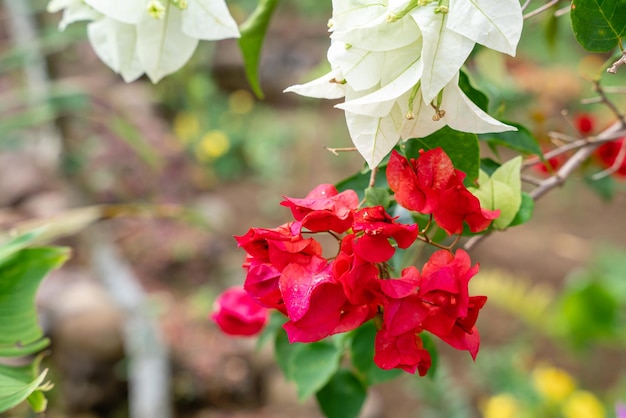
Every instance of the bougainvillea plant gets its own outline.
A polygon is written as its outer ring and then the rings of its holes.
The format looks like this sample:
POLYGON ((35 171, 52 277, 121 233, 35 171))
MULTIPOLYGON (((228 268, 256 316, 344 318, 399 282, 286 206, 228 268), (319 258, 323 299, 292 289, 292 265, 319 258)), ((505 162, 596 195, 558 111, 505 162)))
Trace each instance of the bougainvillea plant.
MULTIPOLYGON (((329 72, 316 80, 285 87, 285 91, 316 98, 340 99, 353 147, 364 160, 364 171, 345 180, 318 186, 302 198, 285 197, 281 205, 291 211, 292 220, 274 228, 253 228, 235 239, 245 254, 243 286, 230 288, 218 298, 212 318, 227 334, 247 336, 263 332, 273 338, 278 361, 287 377, 296 383, 301 398, 315 394, 327 417, 357 417, 369 386, 404 372, 425 375, 433 370, 437 352, 433 337, 476 358, 481 338, 475 323, 488 298, 470 294, 468 283, 479 271, 478 263, 470 259, 469 250, 492 233, 524 223, 532 217, 535 200, 561 184, 582 165, 594 180, 626 174, 626 120, 597 77, 590 83, 613 120, 599 130, 593 117, 580 114, 574 122, 576 136, 551 133, 551 146, 540 145, 522 124, 496 119, 485 95, 471 84, 467 64, 475 50, 488 49, 514 57, 527 20, 544 13, 556 19, 569 14, 574 35, 582 47, 593 53, 617 52, 607 63, 607 72, 615 75, 626 62, 622 39, 626 34, 626 3, 622 0, 555 0, 540 2, 533 0, 333 0, 328 55, 329 72), (505 147, 519 155, 507 160, 481 157, 480 140, 493 149, 505 147), (540 178, 521 173, 532 166, 540 178)), ((257 72, 262 44, 278 0, 262 0, 247 21, 238 26, 223 0, 51 0, 47 8, 52 12, 63 11, 61 29, 76 21, 87 21, 88 38, 97 56, 128 83, 145 74, 154 83, 184 66, 200 41, 238 37, 252 91, 262 97, 257 72)), ((0 410, 9 408, 37 391, 40 379, 14 393, 0 393, 0 410)), ((0 288, 0 309, 8 293, 0 288)), ((9 375, 0 369, 0 380, 9 375)))

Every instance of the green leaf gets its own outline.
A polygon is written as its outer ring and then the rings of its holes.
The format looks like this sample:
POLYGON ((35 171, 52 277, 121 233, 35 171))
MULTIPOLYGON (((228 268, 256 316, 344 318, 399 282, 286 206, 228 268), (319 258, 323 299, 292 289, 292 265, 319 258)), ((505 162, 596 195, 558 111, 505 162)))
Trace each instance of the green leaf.
POLYGON ((470 99, 476 105, 485 112, 488 112, 488 107, 489 103, 488 98, 483 92, 477 89, 472 86, 466 73, 462 71, 460 71, 459 83, 458 84, 461 89, 470 99))
POLYGON ((278 3, 278 0, 260 0, 258 6, 249 18, 240 27, 241 36, 238 42, 244 59, 244 64, 246 76, 256 96, 261 99, 264 98, 258 75, 258 70, 263 42, 268 29, 271 17, 278 3))
MULTIPOLYGON (((365 199, 365 191, 369 186, 371 171, 368 169, 363 171, 342 180, 335 184, 336 189, 340 192, 350 189, 356 191, 360 200, 365 199)), ((382 188, 388 188, 386 177, 386 164, 382 164, 378 166, 378 170, 375 181, 375 187, 382 188)))
POLYGON ((626 0, 572 0, 571 13, 572 27, 577 41, 587 50, 593 52, 607 52, 619 45, 621 48, 621 40, 626 34, 626 0))
POLYGON ((438 369, 439 363, 439 354, 436 346, 431 335, 425 332, 419 334, 422 340, 424 348, 429 352, 431 359, 431 366, 428 371, 426 376, 430 378, 435 378, 438 369))
POLYGON ((584 182, 589 187, 602 199, 608 203, 614 199, 617 189, 618 184, 613 176, 609 175, 596 179, 592 176, 597 173, 597 167, 593 166, 584 173, 584 182))
POLYGON ((12 408, 25 400, 31 396, 33 396, 33 409, 36 412, 42 412, 42 408, 45 409, 45 397, 42 401, 43 394, 37 390, 42 384, 47 374, 47 370, 45 370, 37 376, 31 366, 24 366, 17 368, 0 364, 0 413, 12 408), (39 395, 33 395, 34 393, 38 393, 39 395))
POLYGON ((35 303, 35 295, 39 285, 43 279, 51 270, 60 266, 68 257, 69 251, 63 248, 34 248, 30 249, 23 249, 12 257, 0 264, 0 357, 8 357, 28 355, 39 351, 48 345, 48 340, 43 337, 43 333, 38 324, 35 303))
POLYGON ((478 176, 480 159, 479 156, 479 147, 477 135, 453 130, 447 126, 426 137, 409 139, 405 144, 405 153, 408 158, 418 158, 420 149, 429 150, 440 147, 445 151, 450 158, 455 168, 467 174, 464 184, 471 185, 478 176))
POLYGON ((481 134, 478 136, 480 140, 485 141, 491 146, 501 145, 519 152, 541 156, 543 155, 541 148, 536 140, 529 130, 523 126, 509 121, 503 121, 503 123, 516 127, 518 131, 511 131, 496 133, 481 134))
POLYGON ((386 381, 399 376, 403 373, 401 369, 384 370, 379 368, 373 361, 374 356, 375 344, 376 328, 373 321, 370 321, 355 330, 350 350, 352 362, 355 368, 368 385, 372 385, 386 381))
POLYGON ((365 401, 367 393, 366 389, 358 378, 348 370, 342 369, 337 372, 331 379, 316 395, 319 404, 321 409, 327 418, 357 418, 365 401))
POLYGON ((280 330, 276 335, 275 344, 275 356, 277 363, 288 380, 293 380, 292 374, 292 358, 298 350, 302 349, 306 344, 296 343, 291 344, 288 339, 286 332, 284 330, 280 330))
POLYGON ((306 399, 323 387, 338 370, 342 351, 339 347, 327 342, 322 341, 312 343, 302 344, 300 348, 294 352, 289 361, 289 373, 290 377, 295 383, 297 387, 298 398, 302 400, 306 399))
POLYGON ((534 210, 535 203, 533 198, 526 192, 521 192, 521 204, 519 209, 515 217, 509 225, 509 226, 515 226, 520 225, 530 220, 532 217, 534 210))
POLYGON ((495 170, 491 177, 486 181, 486 174, 481 174, 480 186, 478 189, 472 188, 471 191, 480 201, 482 207, 492 210, 500 210, 500 216, 492 222, 495 229, 504 229, 510 225, 516 216, 520 208, 522 202, 521 187, 521 178, 520 173, 521 169, 522 157, 519 156, 510 160, 495 170))
POLYGON ((365 200, 366 206, 381 206, 385 208, 388 208, 391 201, 389 192, 386 188, 374 187, 368 187, 365 191, 365 200))
POLYGON ((490 158, 483 158, 480 162, 480 171, 485 173, 485 174, 489 176, 493 174, 497 168, 499 168, 501 164, 490 158))
POLYGON ((268 341, 276 341, 278 334, 281 330, 282 325, 286 322, 285 316, 281 313, 277 311, 272 311, 270 315, 269 321, 263 329, 262 333, 258 337, 256 346, 258 350, 263 347, 268 341))

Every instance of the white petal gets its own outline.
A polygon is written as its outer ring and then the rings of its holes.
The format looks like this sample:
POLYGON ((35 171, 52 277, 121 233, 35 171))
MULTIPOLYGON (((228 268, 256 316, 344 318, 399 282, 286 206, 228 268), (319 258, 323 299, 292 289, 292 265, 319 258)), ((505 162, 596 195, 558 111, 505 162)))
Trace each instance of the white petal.
POLYGON ((79 0, 52 0, 48 3, 46 11, 50 13, 55 13, 67 8, 80 4, 82 2, 79 0))
POLYGON ((423 45, 421 53, 424 64, 421 87, 423 97, 426 102, 432 101, 444 87, 458 72, 473 49, 475 42, 446 28, 445 24, 446 14, 434 14, 434 6, 418 7, 411 15, 421 30, 423 38, 423 45))
POLYGON ((422 61, 418 58, 394 80, 381 88, 371 93, 353 100, 350 100, 336 106, 349 112, 372 116, 383 117, 389 112, 394 101, 415 86, 420 78, 422 71, 422 61))
POLYGON ((79 21, 87 21, 96 20, 103 16, 92 8, 84 4, 80 3, 78 5, 70 7, 64 10, 63 16, 59 24, 59 28, 62 32, 66 29, 69 24, 79 21))
POLYGON ((516 128, 505 124, 493 118, 478 107, 464 94, 458 85, 458 75, 444 90, 441 107, 446 113, 444 120, 451 128, 462 132, 479 133, 513 131, 517 130, 516 128))
POLYGON ((147 16, 137 25, 137 32, 138 40, 137 45, 139 58, 146 73, 154 84, 165 76, 178 70, 190 59, 198 43, 198 39, 187 36, 182 31, 182 12, 176 7, 168 3, 165 17, 161 19, 155 19, 147 16))
POLYGON ((523 16, 519 0, 450 0, 447 24, 449 29, 465 36, 489 48, 514 56, 521 34, 523 23, 523 16))
MULTIPOLYGON (((403 140, 407 140, 411 138, 420 138, 425 137, 447 125, 443 119, 436 121, 432 120, 435 114, 435 110, 427 103, 421 99, 421 89, 416 95, 411 112, 415 118, 411 119, 404 119, 401 129, 401 136, 403 140)), ((408 114, 408 100, 400 102, 404 115, 408 114), (406 109, 404 107, 407 102, 406 109)))
POLYGON ((118 22, 112 19, 105 17, 98 21, 90 23, 87 27, 88 36, 91 44, 95 52, 100 59, 115 72, 121 75, 126 82, 130 82, 135 80, 143 74, 143 70, 136 54, 136 30, 135 26, 118 22))
MULTIPOLYGON (((403 115, 401 109, 397 104, 393 104, 391 111, 383 117, 373 117, 346 112, 346 121, 351 138, 356 148, 366 161, 370 168, 376 167, 380 162, 393 148, 397 143, 400 138, 399 130, 403 121, 403 115)), ((353 92, 348 87, 347 92, 347 97, 350 98, 354 93, 358 94, 358 92, 353 92)))
POLYGON ((357 27, 366 25, 387 12, 387 7, 381 2, 373 2, 370 0, 332 0, 333 7, 332 26, 330 31, 357 27))
POLYGON ((377 18, 368 25, 360 27, 355 27, 351 26, 344 29, 332 31, 331 38, 350 44, 356 47, 374 51, 385 51, 404 47, 420 39, 421 35, 419 29, 416 24, 412 19, 403 19, 393 22, 387 22, 387 12, 377 18))
POLYGON ((216 40, 230 38, 237 38, 240 36, 237 24, 231 15, 224 0, 189 0, 187 9, 183 11, 183 32, 188 36, 206 40, 216 40))
POLYGON ((89 5, 99 12, 107 16, 124 23, 135 24, 139 22, 144 15, 147 15, 147 1, 129 0, 83 0, 89 5))
POLYGON ((365 90, 370 88, 379 83, 381 76, 381 71, 383 63, 383 53, 379 52, 374 52, 354 47, 346 47, 345 43, 337 41, 333 41, 328 52, 328 59, 333 68, 340 68, 346 80, 351 87, 356 90, 365 90))
POLYGON ((343 77, 339 68, 328 73, 317 79, 311 81, 305 84, 291 86, 284 90, 284 92, 293 92, 305 96, 317 98, 334 99, 338 99, 345 96, 346 85, 336 80, 343 80, 343 77))

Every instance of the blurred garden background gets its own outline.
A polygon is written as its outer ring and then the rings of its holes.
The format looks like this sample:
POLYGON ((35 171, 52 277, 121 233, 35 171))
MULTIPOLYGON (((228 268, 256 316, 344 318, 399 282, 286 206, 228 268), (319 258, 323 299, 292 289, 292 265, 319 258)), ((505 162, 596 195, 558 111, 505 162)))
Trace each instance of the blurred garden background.
MULTIPOLYGON (((317 184, 336 181, 362 170, 362 158, 356 153, 333 154, 324 148, 351 147, 342 113, 329 103, 281 93, 287 87, 325 73, 330 3, 316 0, 285 1, 280 4, 264 46, 259 74, 266 98, 258 101, 248 87, 236 41, 202 42, 189 65, 154 86, 146 79, 127 85, 98 60, 86 40, 85 25, 79 23, 58 31, 59 16, 47 13, 45 0, 6 0, 0 3, 0 232, 54 218, 58 243, 73 249, 70 261, 44 281, 37 298, 41 324, 53 343, 44 361, 55 387, 50 393, 49 417, 125 417, 145 369, 131 366, 136 358, 152 359, 161 366, 148 370, 169 387, 165 397, 157 391, 152 395, 177 417, 321 417, 314 402, 298 402, 293 386, 281 376, 268 344, 259 348, 256 340, 224 337, 208 319, 217 293, 244 280, 243 257, 231 236, 244 234, 250 226, 267 227, 286 221, 289 211, 279 206, 283 195, 302 197, 317 184)), ((533 220, 520 227, 492 234, 471 252, 473 260, 480 260, 481 272, 472 282, 472 292, 490 297, 478 324, 483 342, 475 365, 466 354, 441 347, 435 377, 403 377, 373 387, 362 417, 502 418, 549 417, 579 418, 616 417, 616 405, 626 402, 626 182, 610 175, 597 180, 591 176, 601 170, 592 160, 582 172, 538 202, 533 220)), ((592 95, 590 79, 607 57, 585 53, 574 40, 567 15, 557 18, 541 15, 528 20, 516 59, 478 48, 468 72, 474 84, 489 96, 492 114, 527 125, 541 145, 549 150, 548 132, 557 131, 577 138, 581 118, 587 118, 598 132, 610 124, 613 118, 601 106, 580 104, 592 95)), ((234 18, 241 23, 257 5, 253 0, 233 0, 228 3, 234 18)), ((626 86, 626 71, 606 79, 606 86, 626 86)), ((0 416, 27 417, 33 415, 23 406, 0 416)), ((613 98, 626 110, 624 95, 613 98)), ((530 167, 529 172, 541 177, 541 170, 530 167)))

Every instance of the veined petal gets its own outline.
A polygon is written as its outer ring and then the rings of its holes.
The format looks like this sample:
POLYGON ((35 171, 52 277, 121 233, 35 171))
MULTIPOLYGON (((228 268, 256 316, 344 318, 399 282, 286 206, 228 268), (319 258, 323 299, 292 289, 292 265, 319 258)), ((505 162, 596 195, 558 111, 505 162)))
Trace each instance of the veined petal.
POLYGON ((332 0, 333 15, 330 22, 331 24, 330 31, 342 29, 353 28, 363 26, 368 24, 386 12, 387 8, 382 2, 378 3, 374 3, 369 0, 332 0))
POLYGON ((418 40, 404 47, 387 51, 384 52, 384 62, 381 74, 381 85, 387 85, 395 79, 419 58, 422 48, 422 40, 421 36, 418 40))
POLYGON ((98 20, 87 25, 87 31, 90 42, 97 56, 108 66, 114 71, 122 76, 125 82, 132 82, 141 76, 144 72, 136 52, 136 30, 135 26, 119 22, 107 17, 98 20))
POLYGON ((346 119, 348 128, 353 142, 359 152, 367 162, 370 168, 376 167, 382 160, 393 148, 397 143, 400 137, 399 132, 403 119, 399 106, 395 104, 388 115, 381 117, 374 117, 359 115, 350 112, 346 112, 346 119))
POLYGON ((423 38, 423 45, 421 54, 424 64, 424 68, 421 80, 422 96, 426 102, 432 101, 460 69, 473 49, 475 42, 457 33, 446 28, 446 14, 434 14, 434 4, 424 7, 418 7, 411 15, 421 30, 423 38))
POLYGON ((164 19, 155 19, 147 15, 137 26, 137 32, 138 40, 137 45, 139 58, 146 73, 154 84, 165 76, 178 70, 190 59, 198 43, 198 39, 190 37, 182 32, 182 12, 176 7, 172 6, 168 2, 164 19))
MULTIPOLYGON (((501 132, 517 129, 502 123, 488 115, 472 102, 462 91, 458 85, 459 74, 457 73, 443 90, 440 109, 445 111, 445 115, 439 119, 433 118, 435 111, 431 105, 420 99, 420 91, 417 95, 411 112, 415 119, 405 120, 401 130, 402 140, 425 137, 447 125, 456 130, 464 132, 476 133, 501 132)), ((402 107, 407 106, 406 114, 409 110, 406 101, 399 101, 402 107)))
POLYGON ((207 40, 216 40, 230 38, 238 38, 240 35, 238 26, 228 10, 226 3, 222 0, 190 0, 187 7, 182 14, 182 29, 185 34, 191 37, 207 40))
POLYGON ((515 56, 516 48, 520 38, 523 24, 523 16, 519 0, 501 0, 497 1, 487 0, 450 0, 447 24, 449 29, 489 48, 515 56))
POLYGON ((345 96, 345 92, 346 88, 345 84, 340 81, 343 80, 341 69, 335 69, 319 78, 311 81, 305 84, 295 85, 291 86, 284 90, 284 92, 293 92, 305 96, 317 98, 333 99, 337 99, 345 96))
POLYGON ((97 20, 102 17, 102 15, 89 6, 86 5, 81 2, 77 5, 69 7, 64 10, 62 18, 59 24, 59 28, 62 32, 66 29, 69 24, 79 21, 88 21, 97 20))
POLYGON ((393 81, 379 89, 362 97, 339 104, 335 107, 354 113, 381 117, 386 115, 391 109, 392 102, 415 86, 419 80, 422 72, 422 61, 418 58, 403 72, 393 81))
POLYGON ((379 83, 381 76, 381 71, 383 63, 381 52, 374 52, 355 47, 351 47, 340 41, 333 41, 328 51, 328 59, 334 69, 337 67, 341 69, 345 79, 352 88, 357 91, 369 89, 379 83))
POLYGON ((339 40, 357 47, 373 51, 385 51, 404 47, 418 40, 421 36, 419 29, 414 21, 410 19, 402 19, 392 22, 387 21, 387 14, 386 12, 370 23, 370 25, 359 27, 348 27, 334 30, 331 35, 331 39, 339 40))
POLYGON ((147 2, 132 0, 84 0, 86 4, 92 7, 99 12, 111 18, 124 23, 135 24, 139 22, 145 14, 147 16, 147 2))

